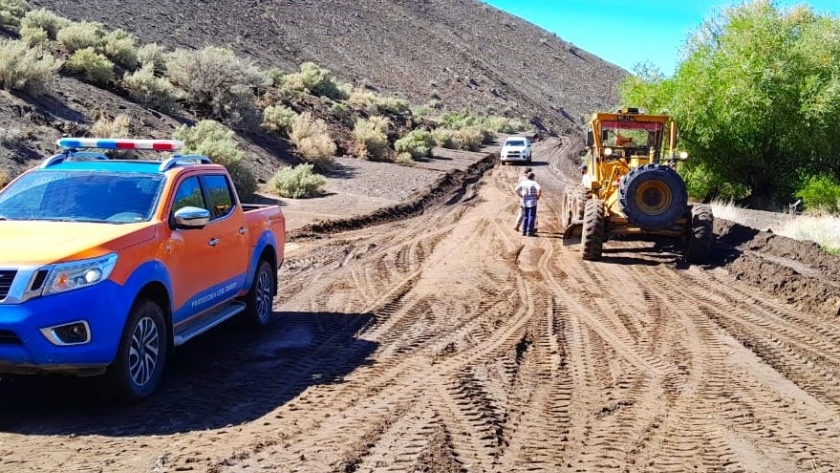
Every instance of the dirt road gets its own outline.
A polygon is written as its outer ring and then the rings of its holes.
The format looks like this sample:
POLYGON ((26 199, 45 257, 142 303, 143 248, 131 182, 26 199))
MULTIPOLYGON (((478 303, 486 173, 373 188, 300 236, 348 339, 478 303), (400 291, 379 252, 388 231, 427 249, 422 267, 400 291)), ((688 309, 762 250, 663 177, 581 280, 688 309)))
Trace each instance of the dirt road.
POLYGON ((538 211, 539 238, 520 237, 512 228, 517 202, 511 193, 519 166, 498 167, 414 217, 319 238, 297 239, 282 272, 283 294, 277 301, 278 319, 266 332, 254 334, 234 322, 197 341, 178 354, 161 393, 148 403, 132 408, 102 407, 89 398, 87 383, 19 380, 0 383, 0 472, 53 471, 365 472, 369 471, 444 472, 840 472, 840 319, 820 304, 787 295, 785 287, 760 289, 761 277, 749 276, 749 261, 760 261, 764 272, 796 269, 806 288, 822 287, 822 297, 835 297, 837 263, 813 264, 795 255, 774 255, 756 246, 742 252, 734 232, 721 240, 721 257, 708 267, 686 266, 677 252, 640 242, 609 242, 602 262, 584 262, 558 238, 557 210, 564 180, 575 177, 563 146, 551 140, 537 145, 535 172, 548 193, 538 211))

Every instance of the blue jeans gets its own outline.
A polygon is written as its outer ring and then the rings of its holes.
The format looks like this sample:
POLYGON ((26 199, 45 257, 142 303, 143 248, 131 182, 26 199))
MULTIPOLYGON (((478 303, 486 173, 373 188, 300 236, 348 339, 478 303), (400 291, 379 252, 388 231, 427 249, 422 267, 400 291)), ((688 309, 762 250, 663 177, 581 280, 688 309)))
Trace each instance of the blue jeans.
POLYGON ((536 213, 537 209, 535 205, 534 207, 523 207, 523 222, 522 229, 523 235, 535 234, 535 229, 536 213))

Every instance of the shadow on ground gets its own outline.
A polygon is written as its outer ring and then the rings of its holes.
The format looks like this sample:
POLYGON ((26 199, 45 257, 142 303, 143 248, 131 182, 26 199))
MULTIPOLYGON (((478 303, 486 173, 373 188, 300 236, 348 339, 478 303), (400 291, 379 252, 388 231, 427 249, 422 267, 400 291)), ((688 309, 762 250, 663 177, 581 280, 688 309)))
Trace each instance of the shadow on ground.
POLYGON ((343 382, 344 377, 366 362, 377 347, 376 343, 355 338, 354 334, 372 319, 372 314, 321 313, 275 313, 276 320, 263 330, 253 331, 238 320, 233 320, 180 347, 170 362, 163 384, 153 397, 139 404, 126 406, 109 403, 98 392, 96 378, 80 379, 60 377, 22 377, 0 380, 0 431, 42 435, 90 435, 113 436, 161 435, 217 428, 250 422, 289 402, 310 386, 343 382))

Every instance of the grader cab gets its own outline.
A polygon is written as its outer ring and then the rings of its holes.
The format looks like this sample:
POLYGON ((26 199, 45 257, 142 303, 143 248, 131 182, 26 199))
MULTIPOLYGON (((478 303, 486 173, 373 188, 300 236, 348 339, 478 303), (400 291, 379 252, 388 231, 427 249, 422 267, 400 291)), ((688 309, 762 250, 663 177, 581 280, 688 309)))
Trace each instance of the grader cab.
POLYGON ((582 168, 581 184, 566 190, 561 209, 564 246, 580 244, 582 258, 586 260, 601 259, 604 243, 610 239, 628 237, 639 239, 651 239, 665 237, 680 239, 685 245, 685 257, 690 262, 697 263, 705 261, 709 256, 713 234, 713 214, 708 205, 689 205, 685 182, 675 169, 676 162, 687 159, 686 153, 675 154, 674 148, 677 134, 676 124, 666 115, 651 115, 634 108, 626 108, 614 113, 597 113, 592 116, 587 131, 587 152, 582 168))

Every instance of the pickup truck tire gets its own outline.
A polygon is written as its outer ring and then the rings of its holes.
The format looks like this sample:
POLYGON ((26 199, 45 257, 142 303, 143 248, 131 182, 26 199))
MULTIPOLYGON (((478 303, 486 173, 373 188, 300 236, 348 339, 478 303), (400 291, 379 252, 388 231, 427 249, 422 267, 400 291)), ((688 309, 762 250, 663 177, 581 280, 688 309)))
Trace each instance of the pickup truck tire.
POLYGON ((141 297, 134 303, 125 326, 115 361, 108 367, 105 376, 107 395, 121 401, 130 403, 140 401, 153 393, 160 382, 168 356, 167 330, 162 309, 157 303, 147 298, 141 297))
POLYGON ((244 299, 247 306, 245 314, 251 323, 257 326, 262 326, 267 325, 270 320, 273 309, 273 305, 275 282, 274 270, 271 264, 267 261, 263 259, 258 263, 251 289, 244 299))

